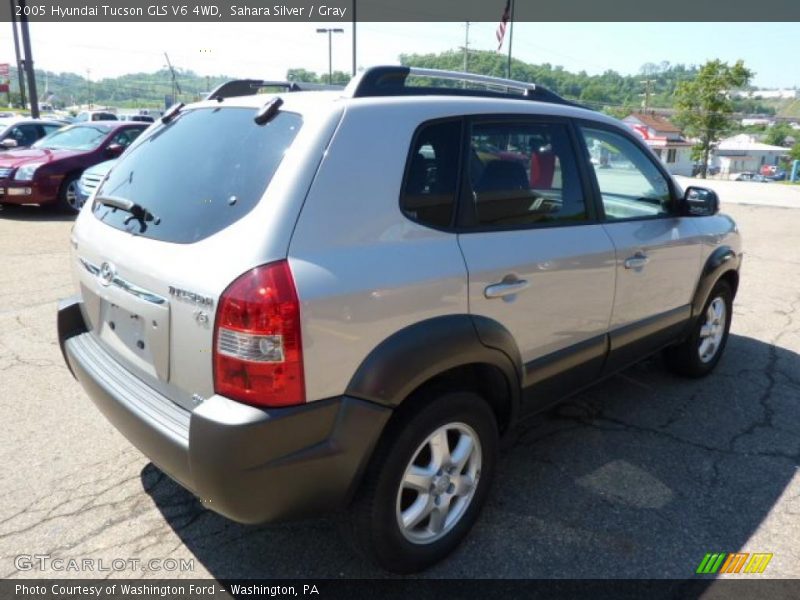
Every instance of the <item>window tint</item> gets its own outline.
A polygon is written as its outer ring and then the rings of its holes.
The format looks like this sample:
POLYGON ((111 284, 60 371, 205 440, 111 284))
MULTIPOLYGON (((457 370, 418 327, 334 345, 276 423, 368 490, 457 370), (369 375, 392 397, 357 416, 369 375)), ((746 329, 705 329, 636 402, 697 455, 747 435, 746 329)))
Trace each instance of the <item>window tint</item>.
POLYGON ((254 123, 254 110, 244 108, 187 109, 167 125, 159 125, 137 141, 115 165, 106 181, 98 191, 99 196, 107 195, 136 202, 158 218, 148 222, 130 219, 130 213, 96 203, 93 209, 97 218, 116 228, 146 237, 170 242, 189 243, 203 239, 224 229, 247 214, 260 201, 283 157, 301 127, 301 117, 294 113, 280 112, 264 126, 254 123))
POLYGON ((472 129, 470 138, 471 152, 469 169, 477 220, 480 225, 522 226, 560 222, 580 222, 588 218, 585 202, 575 158, 566 127, 561 124, 542 124, 511 122, 475 124, 472 129))
POLYGON ((407 165, 405 179, 401 196, 401 209, 407 217, 422 224, 437 227, 446 227, 451 225, 458 177, 461 133, 461 121, 450 121, 430 124, 423 127, 418 133, 413 143, 407 165))
POLYGON ((612 132, 598 129, 582 128, 583 135, 588 149, 601 194, 606 217, 611 220, 659 216, 671 214, 671 200, 668 182, 645 153, 632 142, 623 136, 612 132))
POLYGON ((36 142, 39 138, 36 125, 22 125, 16 126, 10 131, 9 136, 14 139, 19 147, 29 146, 36 142))

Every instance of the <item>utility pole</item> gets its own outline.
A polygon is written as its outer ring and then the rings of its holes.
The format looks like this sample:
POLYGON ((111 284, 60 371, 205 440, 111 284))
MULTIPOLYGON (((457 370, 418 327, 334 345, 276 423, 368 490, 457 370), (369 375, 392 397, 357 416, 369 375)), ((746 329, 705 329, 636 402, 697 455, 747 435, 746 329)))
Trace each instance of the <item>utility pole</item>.
POLYGON ((344 33, 344 30, 340 28, 317 28, 315 32, 329 35, 328 36, 328 45, 329 63, 328 80, 328 84, 331 85, 332 83, 332 33, 344 33))
POLYGON ((647 111, 649 107, 650 103, 651 89, 651 85, 657 81, 654 79, 645 79, 640 81, 645 85, 645 91, 644 95, 645 97, 644 106, 644 110, 647 111))
POLYGON ((16 62, 19 81, 20 99, 22 109, 27 106, 25 87, 24 62, 20 55, 20 49, 19 44, 17 23, 16 19, 15 0, 9 0, 11 11, 11 22, 12 26, 15 52, 16 62))
POLYGON ((357 68, 356 40, 356 27, 357 23, 356 10, 356 0, 353 0, 352 8, 353 12, 352 29, 352 77, 355 77, 357 68))
POLYGON ((92 109, 91 83, 91 79, 90 77, 91 73, 91 69, 87 67, 86 71, 87 89, 87 109, 92 109))
POLYGON ((512 50, 513 36, 515 4, 515 0, 510 0, 510 7, 509 40, 508 52, 507 67, 507 76, 510 80, 512 77, 512 50))
POLYGON ((34 68, 34 64, 31 47, 30 39, 30 35, 27 16, 25 14, 26 0, 18 0, 22 11, 20 21, 23 46, 25 57, 25 65, 28 83, 32 118, 39 118, 39 110, 34 68))
POLYGON ((464 49, 463 68, 463 72, 468 72, 468 64, 469 42, 469 34, 470 22, 465 20, 465 42, 464 49))
POLYGON ((173 104, 177 103, 177 94, 181 94, 182 92, 178 83, 176 73, 171 63, 167 53, 165 51, 164 54, 167 64, 168 69, 170 70, 171 76, 172 100, 173 104))

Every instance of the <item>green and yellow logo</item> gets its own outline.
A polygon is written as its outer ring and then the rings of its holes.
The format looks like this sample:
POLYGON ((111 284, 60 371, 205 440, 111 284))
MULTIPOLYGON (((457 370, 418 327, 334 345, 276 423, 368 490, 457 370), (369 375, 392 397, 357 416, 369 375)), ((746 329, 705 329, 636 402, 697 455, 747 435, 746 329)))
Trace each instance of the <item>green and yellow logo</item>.
POLYGON ((771 553, 707 553, 696 570, 696 574, 750 574, 763 573, 774 555, 771 553))

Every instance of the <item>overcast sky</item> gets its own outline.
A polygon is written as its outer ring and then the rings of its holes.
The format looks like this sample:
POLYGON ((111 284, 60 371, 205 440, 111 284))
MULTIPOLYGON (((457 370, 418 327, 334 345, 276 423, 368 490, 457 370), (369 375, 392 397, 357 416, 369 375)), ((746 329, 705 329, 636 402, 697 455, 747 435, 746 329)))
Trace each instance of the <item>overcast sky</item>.
MULTIPOLYGON (((89 68, 93 79, 133 72, 153 72, 164 67, 163 52, 168 52, 174 65, 206 75, 222 74, 245 77, 282 78, 289 67, 300 67, 319 72, 327 72, 327 36, 315 33, 316 23, 140 23, 130 24, 34 23, 30 24, 36 68, 85 74, 89 68)), ((800 23, 515 23, 513 46, 514 56, 527 62, 561 65, 568 70, 596 74, 610 68, 625 74, 637 73, 645 62, 697 64, 716 57, 731 62, 741 58, 756 74, 753 84, 762 87, 800 87, 800 23)), ((465 23, 363 23, 358 25, 358 66, 396 63, 400 53, 437 52, 464 46, 465 23)), ((345 32, 334 37, 333 53, 334 69, 349 71, 352 63, 352 28, 346 23, 345 32)), ((470 47, 495 51, 495 23, 474 23, 470 24, 470 47)), ((0 58, 13 63, 14 57, 10 26, 0 23, 0 58)))

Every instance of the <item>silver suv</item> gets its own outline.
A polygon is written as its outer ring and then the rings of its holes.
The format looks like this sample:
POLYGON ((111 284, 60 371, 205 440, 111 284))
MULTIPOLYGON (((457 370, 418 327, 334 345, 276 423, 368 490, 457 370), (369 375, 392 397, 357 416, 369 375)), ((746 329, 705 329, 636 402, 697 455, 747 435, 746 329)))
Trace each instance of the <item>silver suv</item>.
POLYGON ((367 69, 342 91, 299 91, 294 83, 267 95, 256 90, 277 82, 239 81, 223 85, 203 102, 171 109, 124 153, 83 208, 72 233, 72 262, 78 295, 59 305, 59 338, 68 366, 104 415, 154 463, 216 512, 243 523, 259 523, 347 509, 344 520, 358 550, 385 569, 403 574, 426 568, 452 551, 477 520, 496 468, 499 439, 523 418, 660 350, 676 372, 693 377, 709 374, 721 357, 728 336, 741 256, 737 225, 719 212, 716 194, 700 187, 682 191, 640 139, 616 120, 576 106, 531 83, 397 66, 367 69))

